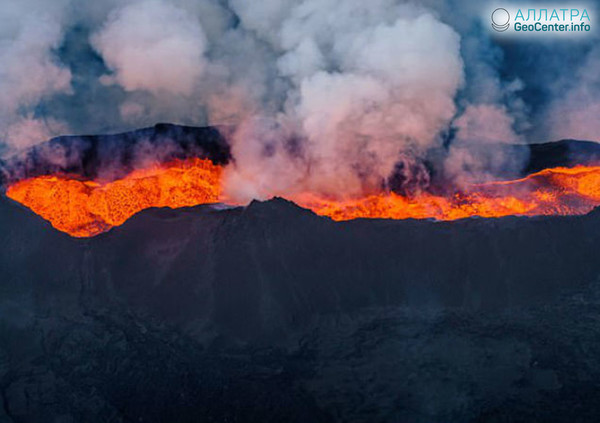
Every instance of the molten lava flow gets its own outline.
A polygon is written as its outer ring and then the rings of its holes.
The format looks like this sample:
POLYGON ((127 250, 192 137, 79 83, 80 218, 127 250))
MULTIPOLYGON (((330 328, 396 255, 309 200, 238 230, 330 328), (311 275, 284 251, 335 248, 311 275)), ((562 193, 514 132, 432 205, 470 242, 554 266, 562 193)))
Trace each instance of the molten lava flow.
POLYGON ((518 180, 494 182, 474 185, 462 192, 446 197, 423 193, 408 198, 392 193, 376 194, 362 198, 343 201, 326 200, 309 195, 301 196, 297 199, 297 203, 312 210, 317 214, 327 216, 339 221, 360 218, 422 219, 433 218, 440 220, 452 220, 474 216, 489 217, 498 217, 510 215, 556 215, 585 214, 600 204, 600 166, 579 166, 572 168, 559 167, 547 169, 518 180))
POLYGON ((106 183, 79 180, 65 175, 36 177, 18 182, 8 188, 7 196, 23 204, 50 222, 55 228, 77 237, 93 236, 123 223, 130 217, 141 210, 152 207, 165 207, 176 208, 218 202, 221 193, 220 182, 222 168, 209 161, 195 158, 175 161, 166 165, 135 171, 122 179, 106 183))
MULTIPOLYGON (((24 180, 11 185, 6 192, 9 197, 25 205, 50 222, 56 228, 77 237, 93 236, 123 223, 135 213, 150 207, 165 207, 176 208, 220 201, 221 195, 221 180, 222 168, 208 160, 188 159, 133 172, 123 179, 104 183, 82 180, 65 175, 43 176, 24 180)), ((348 220, 358 218, 425 219, 452 220, 474 216, 497 217, 512 215, 553 215, 584 214, 600 204, 600 166, 578 166, 573 168, 560 167, 547 169, 518 180, 493 182, 474 185, 448 196, 442 196, 424 192, 410 197, 389 193, 381 193, 345 201, 326 199, 310 194, 293 197, 294 201, 320 215, 328 216, 335 220, 348 220)))

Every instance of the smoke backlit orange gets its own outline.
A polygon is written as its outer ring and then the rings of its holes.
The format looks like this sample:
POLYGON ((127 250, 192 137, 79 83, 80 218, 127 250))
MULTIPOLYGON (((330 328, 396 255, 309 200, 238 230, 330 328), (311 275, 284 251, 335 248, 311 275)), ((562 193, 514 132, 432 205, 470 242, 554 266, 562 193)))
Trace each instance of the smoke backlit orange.
MULTIPOLYGON (((141 210, 152 207, 165 207, 176 208, 222 201, 222 168, 208 160, 187 159, 133 172, 123 179, 104 183, 83 180, 65 175, 47 175, 20 181, 8 187, 7 196, 23 204, 52 223, 55 228, 77 237, 93 236, 119 225, 141 210)), ((309 193, 290 198, 301 206, 338 221, 358 218, 425 219, 452 220, 474 216, 497 217, 512 215, 557 215, 584 214, 600 204, 600 166, 578 166, 571 168, 558 167, 544 170, 521 179, 473 185, 447 196, 437 195, 425 192, 408 197, 386 192, 343 201, 323 198, 309 193)))

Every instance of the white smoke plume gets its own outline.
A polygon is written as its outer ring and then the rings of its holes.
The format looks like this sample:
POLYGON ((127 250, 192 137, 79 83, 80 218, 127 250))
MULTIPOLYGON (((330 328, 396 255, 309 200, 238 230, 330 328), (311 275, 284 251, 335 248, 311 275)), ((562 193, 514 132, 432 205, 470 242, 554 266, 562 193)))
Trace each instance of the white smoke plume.
MULTIPOLYGON (((12 148, 23 147, 77 127, 80 132, 115 131, 150 125, 160 121, 198 125, 227 125, 234 161, 226 171, 226 193, 237 201, 310 192, 336 198, 362 195, 380 189, 403 162, 401 173, 407 179, 430 149, 448 148, 448 158, 442 170, 459 180, 467 173, 497 173, 510 158, 492 159, 478 155, 486 149, 465 150, 465 146, 526 142, 531 126, 530 106, 523 101, 526 84, 519 74, 522 70, 503 59, 503 47, 496 44, 482 26, 479 7, 472 2, 433 0, 418 2, 402 0, 263 0, 108 0, 93 2, 81 0, 12 0, 0 13, 0 120, 0 142, 12 148), (59 52, 69 33, 83 27, 87 44, 97 57, 73 57, 59 52), (102 72, 87 72, 78 61, 102 64, 102 72), (60 99, 71 94, 75 98, 72 103, 60 99)), ((566 125, 557 124, 552 133, 590 138, 598 131, 590 123, 597 108, 597 55, 592 53, 579 70, 567 96, 557 88, 548 116, 566 116, 566 125)), ((414 170, 425 185, 422 169, 414 170)))
POLYGON ((565 93, 558 92, 549 108, 547 120, 551 136, 557 139, 571 138, 595 141, 600 141, 600 49, 597 45, 598 38, 596 38, 596 45, 588 54, 581 67, 573 74, 569 76, 568 88, 565 93))
POLYGON ((66 2, 62 1, 52 2, 26 0, 17 2, 10 1, 3 5, 0 15, 0 97, 0 141, 7 142, 12 149, 21 149, 37 143, 66 130, 66 124, 36 116, 34 112, 40 101, 58 93, 68 93, 71 89, 71 72, 58 62, 52 50, 59 47, 63 34, 62 19, 66 2))
MULTIPOLYGON (((258 3, 232 0, 230 7, 239 19, 238 26, 217 25, 205 31, 209 19, 195 18, 187 3, 149 0, 133 2, 111 12, 107 20, 92 38, 93 45, 113 72, 112 76, 103 76, 103 81, 118 84, 130 94, 120 107, 122 118, 134 120, 161 112, 161 104, 168 103, 171 110, 204 108, 209 124, 233 124, 237 129, 231 139, 235 164, 227 171, 226 192, 238 201, 309 191, 330 196, 352 196, 380 188, 404 155, 418 155, 440 142, 439 134, 449 124, 455 113, 454 98, 463 81, 463 65, 460 53, 460 37, 453 29, 436 18, 433 11, 421 7, 384 0, 374 2, 315 0, 301 2, 273 1, 258 3)), ((207 15, 225 21, 228 13, 210 10, 207 15)))
POLYGON ((273 119, 257 119, 247 123, 234 139, 233 152, 237 164, 229 174, 234 196, 244 195, 238 181, 249 185, 248 197, 264 197, 297 191, 308 191, 334 197, 353 196, 380 188, 404 154, 418 154, 439 143, 439 134, 455 114, 454 98, 463 80, 463 71, 458 34, 427 11, 420 8, 383 1, 369 3, 350 1, 341 4, 334 1, 306 1, 283 12, 281 8, 243 9, 237 13, 249 20, 252 28, 279 53, 277 60, 277 75, 288 82, 283 112, 273 119), (301 140, 290 145, 289 132, 295 133, 301 140), (265 20, 272 24, 262 27, 257 23, 265 20))
POLYGON ((186 95, 192 92, 197 81, 205 70, 206 62, 204 55, 207 41, 198 19, 190 15, 186 11, 166 2, 157 0, 150 0, 127 5, 112 12, 100 32, 93 37, 92 44, 102 56, 106 64, 113 74, 102 76, 104 83, 119 83, 126 91, 145 90, 157 95, 164 94, 186 95))

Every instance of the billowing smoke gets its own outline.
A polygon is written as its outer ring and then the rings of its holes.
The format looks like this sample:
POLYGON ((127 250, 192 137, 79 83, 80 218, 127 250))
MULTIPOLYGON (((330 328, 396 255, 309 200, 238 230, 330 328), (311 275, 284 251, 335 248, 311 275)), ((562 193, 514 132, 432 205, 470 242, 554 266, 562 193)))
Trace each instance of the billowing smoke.
POLYGON ((463 67, 458 33, 426 11, 416 7, 395 5, 387 1, 371 2, 350 1, 340 4, 334 1, 308 1, 292 8, 284 15, 280 9, 256 10, 241 9, 240 15, 248 18, 260 37, 280 51, 277 61, 277 76, 288 83, 281 113, 274 117, 252 118, 244 124, 234 138, 233 153, 237 165, 229 175, 234 196, 264 197, 297 191, 309 191, 331 196, 355 195, 378 189, 393 172, 396 164, 406 156, 422 155, 425 150, 440 144, 440 134, 455 115, 454 98, 463 80, 463 67), (258 25, 265 19, 272 24, 268 28, 258 25))
MULTIPOLYGON (((206 38, 198 19, 190 15, 184 10, 162 1, 148 1, 138 4, 128 5, 112 12, 100 32, 92 38, 92 44, 102 56, 112 74, 101 77, 104 84, 118 83, 128 92, 144 90, 157 95, 166 94, 185 95, 193 91, 194 86, 206 67, 205 51, 206 47, 206 38)), ((131 114, 133 106, 126 104, 131 114)))
MULTIPOLYGON (((226 171, 226 194, 237 201, 309 193, 338 198, 361 195, 384 189, 393 181, 426 190, 429 183, 431 151, 443 151, 433 166, 448 178, 460 183, 492 178, 523 165, 523 158, 504 154, 498 145, 570 137, 597 139, 594 114, 598 109, 598 49, 593 47, 594 37, 580 38, 572 70, 559 58, 548 60, 551 48, 530 40, 501 43, 491 37, 476 3, 459 1, 351 0, 269 0, 257 3, 247 0, 137 0, 90 2, 81 0, 37 1, 10 0, 0 16, 0 87, 4 94, 0 103, 0 142, 9 153, 60 133, 117 132, 164 121, 195 125, 223 125, 234 156, 226 171), (541 45, 546 66, 536 67, 536 49, 541 45)), ((574 49, 566 43, 555 51, 557 55, 574 49)))
POLYGON ((61 1, 26 0, 4 4, 0 13, 0 97, 0 139, 12 149, 20 149, 30 146, 67 130, 67 125, 51 117, 39 114, 36 109, 42 100, 58 93, 68 93, 71 89, 71 73, 69 69, 59 64, 53 50, 60 46, 64 32, 62 18, 67 2, 61 1))

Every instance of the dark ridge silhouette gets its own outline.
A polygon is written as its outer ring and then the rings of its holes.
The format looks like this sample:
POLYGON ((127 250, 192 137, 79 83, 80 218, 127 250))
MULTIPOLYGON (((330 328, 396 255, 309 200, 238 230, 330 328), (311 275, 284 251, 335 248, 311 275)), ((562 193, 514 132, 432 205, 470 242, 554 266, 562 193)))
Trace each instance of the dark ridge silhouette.
POLYGON ((1 183, 6 184, 18 180, 47 174, 66 173, 80 176, 85 179, 96 179, 100 177, 108 179, 118 179, 135 169, 149 163, 163 163, 175 159, 195 157, 211 159, 216 164, 226 164, 230 159, 230 148, 217 127, 194 127, 160 123, 152 127, 119 134, 105 135, 60 136, 0 162, 1 183))
POLYGON ((530 151, 530 159, 524 171, 527 173, 534 173, 549 167, 566 166, 574 166, 578 164, 600 164, 600 144, 588 141, 581 141, 569 139, 552 142, 527 145, 530 151))
POLYGON ((370 220, 334 222, 281 199, 252 203, 246 208, 219 209, 213 206, 145 210, 112 231, 87 240, 71 238, 14 201, 0 197, 0 422, 224 422, 437 422, 566 422, 595 422, 600 414, 600 325, 600 260, 600 208, 584 216, 483 219, 472 218, 453 222, 370 220))

